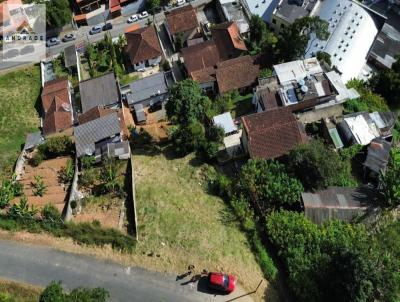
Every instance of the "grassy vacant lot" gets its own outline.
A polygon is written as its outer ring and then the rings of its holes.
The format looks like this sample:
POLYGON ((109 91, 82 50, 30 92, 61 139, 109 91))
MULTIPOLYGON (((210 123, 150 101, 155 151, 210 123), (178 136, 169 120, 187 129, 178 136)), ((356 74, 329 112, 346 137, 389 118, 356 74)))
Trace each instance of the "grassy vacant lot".
POLYGON ((0 280, 0 302, 38 302, 40 294, 42 290, 38 288, 23 284, 17 283, 12 281, 0 280))
MULTIPOLYGON (((140 265, 151 266, 155 265, 168 271, 184 272, 189 264, 193 264, 199 271, 203 269, 229 272, 237 275, 241 282, 247 290, 254 289, 263 277, 260 269, 250 248, 245 235, 240 229, 232 214, 223 201, 219 198, 208 194, 206 189, 207 185, 206 178, 207 171, 212 168, 205 164, 198 165, 192 155, 179 159, 170 159, 168 153, 146 155, 138 151, 134 151, 134 158, 139 234, 139 241, 135 250, 135 254, 142 255, 145 262, 154 261, 148 265, 144 262, 140 265)), ((269 287, 267 301, 276 301, 276 292, 269 287)), ((260 290, 260 294, 264 293, 265 288, 260 290)))
POLYGON ((15 71, 0 75, 0 167, 0 180, 2 175, 9 173, 19 153, 22 144, 24 143, 26 134, 37 129, 39 125, 39 121, 37 112, 35 108, 35 104, 40 94, 40 69, 37 65, 28 68, 15 71))

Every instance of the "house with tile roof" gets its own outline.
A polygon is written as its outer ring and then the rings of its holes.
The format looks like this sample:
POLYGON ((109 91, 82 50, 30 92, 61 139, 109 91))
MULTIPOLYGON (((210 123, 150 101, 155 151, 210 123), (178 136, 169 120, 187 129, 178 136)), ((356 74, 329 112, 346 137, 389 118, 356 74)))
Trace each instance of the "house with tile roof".
POLYGON ((237 23, 232 21, 230 22, 226 22, 213 26, 211 30, 212 37, 217 47, 220 56, 222 60, 234 58, 240 56, 244 52, 248 50, 238 28, 237 23))
POLYGON ((162 52, 161 48, 156 32, 154 25, 152 25, 145 27, 136 29, 125 33, 127 44, 124 50, 126 56, 131 65, 135 71, 140 70, 144 70, 146 67, 153 66, 160 64, 162 57, 162 52))
POLYGON ((43 131, 44 136, 48 136, 57 133, 62 132, 72 127, 73 123, 73 111, 71 99, 71 95, 72 87, 67 78, 53 80, 45 83, 43 89, 41 96, 42 101, 43 131))
POLYGON ((176 50, 176 44, 180 39, 184 45, 187 45, 187 41, 195 36, 200 33, 200 29, 199 24, 197 19, 196 10, 192 5, 186 5, 179 8, 170 11, 165 13, 166 17, 165 26, 166 29, 173 46, 176 50))
POLYGON ((244 92, 256 86, 258 77, 260 73, 260 66, 257 62, 256 58, 248 55, 220 62, 215 66, 206 68, 192 72, 189 76, 195 81, 197 81, 204 90, 212 90, 221 94, 229 92, 233 90, 239 90, 240 92, 244 92))
POLYGON ((208 67, 213 67, 217 65, 220 61, 220 54, 217 47, 216 43, 210 40, 209 41, 205 41, 201 43, 184 48, 181 51, 181 58, 183 62, 186 69, 187 74, 189 75, 198 70, 204 69, 208 67))
POLYGON ((242 144, 245 150, 252 159, 258 158, 267 159, 273 159, 278 158, 289 153, 296 145, 308 142, 308 138, 302 125, 296 119, 293 113, 286 108, 277 108, 277 109, 256 113, 242 117, 243 130, 242 137, 242 144))

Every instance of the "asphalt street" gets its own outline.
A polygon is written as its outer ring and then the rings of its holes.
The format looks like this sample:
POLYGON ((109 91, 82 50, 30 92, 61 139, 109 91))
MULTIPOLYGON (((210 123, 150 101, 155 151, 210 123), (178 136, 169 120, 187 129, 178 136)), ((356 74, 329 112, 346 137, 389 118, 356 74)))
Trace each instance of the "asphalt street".
MULTIPOLYGON (((23 244, 11 241, 0 240, 0 278, 18 281, 44 287, 54 280, 60 280, 65 288, 70 289, 81 286, 88 287, 103 287, 110 291, 111 297, 110 301, 151 302, 169 301, 174 302, 183 301, 227 301, 244 294, 239 290, 228 296, 215 295, 199 289, 199 285, 181 285, 182 281, 176 281, 175 275, 157 273, 134 267, 124 267, 113 262, 100 260, 86 256, 59 251, 49 248, 23 244)), ((248 296, 235 301, 252 301, 248 296)))

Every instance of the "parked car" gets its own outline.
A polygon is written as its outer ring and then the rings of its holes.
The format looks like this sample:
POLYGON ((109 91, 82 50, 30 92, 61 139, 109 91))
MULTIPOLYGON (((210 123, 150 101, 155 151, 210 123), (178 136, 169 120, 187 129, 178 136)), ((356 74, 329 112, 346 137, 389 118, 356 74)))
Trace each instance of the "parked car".
POLYGON ((3 57, 4 59, 8 59, 16 57, 19 55, 19 50, 17 49, 12 49, 10 50, 5 53, 4 53, 3 57))
POLYGON ((36 50, 35 49, 33 45, 28 45, 24 47, 20 50, 19 54, 20 52, 20 55, 25 55, 31 53, 32 53, 36 50))
POLYGON ((102 28, 103 31, 105 31, 109 30, 113 28, 113 25, 110 23, 106 23, 102 28))
POLYGON ((128 23, 132 23, 138 21, 139 19, 137 15, 133 15, 129 17, 127 21, 128 23))
POLYGON ((63 42, 68 42, 76 40, 76 36, 75 35, 71 33, 72 34, 66 34, 62 39, 63 42))
POLYGON ((230 293, 234 291, 236 285, 236 281, 237 281, 236 277, 232 275, 223 274, 223 273, 212 272, 208 274, 208 284, 209 288, 222 292, 226 293, 230 293))
POLYGON ((46 42, 46 46, 49 47, 57 45, 61 43, 60 41, 61 40, 56 37, 51 37, 53 38, 49 38, 46 42))
POLYGON ((97 26, 93 26, 90 31, 89 34, 92 35, 99 33, 103 30, 102 29, 101 25, 95 25, 97 26))
POLYGON ((186 1, 184 0, 177 0, 176 4, 178 5, 176 6, 180 6, 186 3, 186 1))
POLYGON ((149 17, 149 15, 147 11, 143 11, 143 12, 139 14, 139 19, 144 19, 149 17))

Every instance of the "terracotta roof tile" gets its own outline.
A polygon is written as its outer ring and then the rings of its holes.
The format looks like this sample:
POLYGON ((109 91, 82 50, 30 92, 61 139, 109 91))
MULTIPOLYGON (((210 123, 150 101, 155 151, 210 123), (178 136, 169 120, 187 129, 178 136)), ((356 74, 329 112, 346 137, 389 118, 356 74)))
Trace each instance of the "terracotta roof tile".
POLYGON ((277 158, 288 153, 296 145, 307 141, 306 136, 295 117, 287 108, 279 108, 242 117, 243 125, 248 137, 248 149, 251 158, 259 158, 270 159, 277 158))
POLYGON ((197 28, 199 25, 197 20, 196 11, 191 5, 187 5, 180 8, 172 10, 166 14, 166 20, 170 33, 174 35, 181 32, 185 32, 197 28))
POLYGON ((155 29, 153 25, 146 27, 142 28, 129 32, 125 33, 127 41, 127 45, 125 51, 129 57, 132 64, 135 64, 147 60, 158 57, 162 55, 162 53, 158 38, 155 29))
POLYGON ((182 49, 181 51, 184 61, 185 66, 189 74, 197 70, 200 70, 212 66, 216 66, 220 59, 219 53, 217 47, 213 41, 207 41, 182 49))
POLYGON ((42 105, 44 113, 46 113, 51 105, 53 101, 56 96, 62 100, 64 102, 68 102, 69 104, 69 88, 68 79, 66 78, 60 78, 62 79, 58 79, 47 82, 44 85, 41 96, 42 100, 42 105))
POLYGON ((226 22, 217 25, 213 27, 211 31, 213 39, 215 42, 219 51, 221 57, 226 58, 230 58, 238 56, 242 52, 248 50, 240 34, 237 24, 234 22, 226 22))
POLYGON ((218 64, 216 75, 219 91, 220 93, 224 93, 233 90, 247 87, 251 86, 256 83, 260 72, 260 66, 254 63, 254 59, 250 56, 244 56, 224 61, 218 64))
POLYGON ((190 75, 193 80, 198 82, 200 83, 204 83, 209 82, 216 81, 216 71, 214 67, 210 67, 206 68, 192 72, 190 75))
POLYGON ((43 124, 43 132, 45 136, 62 131, 71 127, 72 127, 71 114, 71 112, 63 111, 59 111, 57 112, 53 112, 46 114, 43 124))

